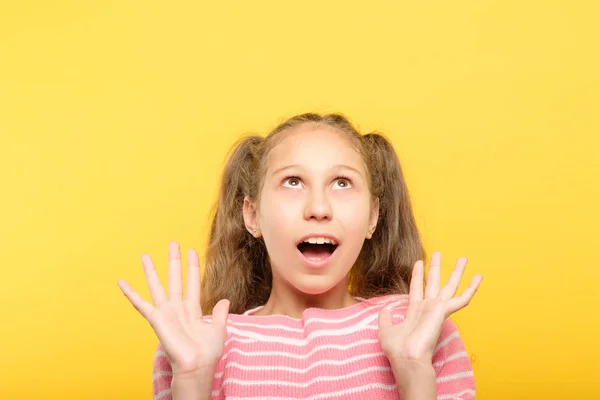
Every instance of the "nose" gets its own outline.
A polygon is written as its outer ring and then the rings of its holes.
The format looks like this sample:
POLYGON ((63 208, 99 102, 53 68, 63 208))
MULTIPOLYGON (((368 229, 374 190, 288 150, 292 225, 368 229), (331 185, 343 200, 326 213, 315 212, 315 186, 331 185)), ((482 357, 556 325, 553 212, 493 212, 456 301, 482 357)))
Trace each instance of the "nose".
POLYGON ((308 197, 306 205, 304 211, 304 217, 307 221, 313 219, 318 221, 325 220, 331 220, 332 216, 332 209, 329 200, 325 194, 318 191, 313 191, 308 197))

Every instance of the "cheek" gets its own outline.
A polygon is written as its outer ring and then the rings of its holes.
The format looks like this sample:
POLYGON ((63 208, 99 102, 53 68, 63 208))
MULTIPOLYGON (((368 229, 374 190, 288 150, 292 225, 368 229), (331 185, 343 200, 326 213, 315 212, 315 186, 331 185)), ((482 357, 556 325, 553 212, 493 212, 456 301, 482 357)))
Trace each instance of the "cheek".
POLYGON ((369 199, 362 195, 350 194, 347 195, 341 194, 338 196, 334 196, 335 202, 335 207, 334 209, 335 217, 344 227, 346 231, 363 231, 368 228, 370 216, 370 203, 369 199))
POLYGON ((289 195, 285 196, 268 196, 261 203, 260 221, 262 231, 275 232, 279 237, 284 232, 288 231, 287 227, 294 226, 302 216, 302 204, 299 196, 289 195))

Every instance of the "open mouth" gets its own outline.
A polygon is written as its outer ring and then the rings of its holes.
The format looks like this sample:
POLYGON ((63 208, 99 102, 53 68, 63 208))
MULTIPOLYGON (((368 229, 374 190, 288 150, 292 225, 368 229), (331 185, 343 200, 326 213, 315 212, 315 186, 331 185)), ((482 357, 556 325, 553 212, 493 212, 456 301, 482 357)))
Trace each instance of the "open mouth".
POLYGON ((338 243, 333 240, 326 238, 309 238, 298 244, 297 248, 308 261, 314 262, 318 263, 326 260, 334 253, 338 246, 338 243))

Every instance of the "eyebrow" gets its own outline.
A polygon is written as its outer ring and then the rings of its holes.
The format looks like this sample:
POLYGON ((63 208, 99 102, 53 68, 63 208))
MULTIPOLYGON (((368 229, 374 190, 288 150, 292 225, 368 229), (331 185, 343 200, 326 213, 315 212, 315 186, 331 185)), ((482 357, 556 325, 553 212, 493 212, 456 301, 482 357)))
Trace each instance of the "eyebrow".
MULTIPOLYGON (((354 172, 360 176, 362 176, 362 173, 357 169, 348 165, 342 164, 335 164, 337 165, 333 165, 330 169, 335 170, 345 169, 350 170, 354 172)), ((293 165, 289 165, 281 167, 275 170, 272 174, 272 176, 280 173, 285 170, 290 169, 296 168, 305 169, 302 165, 298 164, 291 164, 293 165)))

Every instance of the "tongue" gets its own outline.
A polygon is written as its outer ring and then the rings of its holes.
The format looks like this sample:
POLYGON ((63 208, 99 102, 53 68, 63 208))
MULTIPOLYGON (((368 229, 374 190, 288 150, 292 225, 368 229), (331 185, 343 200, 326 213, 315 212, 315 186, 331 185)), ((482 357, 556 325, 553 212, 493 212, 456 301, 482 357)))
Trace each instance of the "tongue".
POLYGON ((312 261, 321 261, 327 258, 332 254, 328 246, 320 245, 306 245, 302 250, 302 254, 307 258, 312 261))

